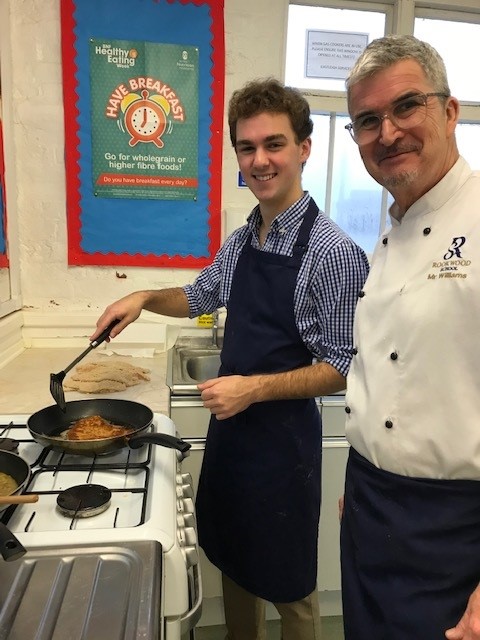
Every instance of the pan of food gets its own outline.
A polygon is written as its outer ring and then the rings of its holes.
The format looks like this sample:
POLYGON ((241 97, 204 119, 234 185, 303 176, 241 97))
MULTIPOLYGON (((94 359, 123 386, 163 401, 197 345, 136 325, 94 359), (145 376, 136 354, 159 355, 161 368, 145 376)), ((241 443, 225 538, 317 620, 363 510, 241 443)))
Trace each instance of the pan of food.
POLYGON ((67 402, 65 412, 56 404, 42 409, 27 418, 27 428, 34 439, 45 447, 74 454, 86 456, 108 454, 124 447, 138 448, 145 444, 156 444, 176 449, 183 453, 188 451, 190 444, 169 434, 147 432, 153 421, 153 414, 151 409, 137 402, 115 399, 99 399, 92 399, 67 402))
MULTIPOLYGON (((12 452, 0 450, 0 497, 16 496, 22 493, 31 476, 30 466, 23 458, 12 452)), ((4 524, 0 522, 0 553, 5 561, 10 561, 15 560, 21 557, 26 553, 25 549, 17 539, 4 524)), ((9 505, 3 503, 0 507, 0 515, 9 505)))
MULTIPOLYGON (((16 496, 22 493, 30 478, 31 472, 29 464, 21 457, 15 453, 8 451, 0 450, 0 497, 4 498, 12 496, 16 496)), ((4 511, 8 506, 8 504, 0 504, 0 513, 4 511)))

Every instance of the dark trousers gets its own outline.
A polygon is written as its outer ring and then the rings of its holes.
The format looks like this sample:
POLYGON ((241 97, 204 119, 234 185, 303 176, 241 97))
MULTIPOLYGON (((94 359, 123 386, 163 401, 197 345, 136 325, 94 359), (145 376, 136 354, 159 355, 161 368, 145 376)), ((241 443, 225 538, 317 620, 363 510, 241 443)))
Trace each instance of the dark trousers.
POLYGON ((464 480, 437 480, 409 478, 380 470, 351 449, 346 473, 345 506, 341 529, 341 555, 345 640, 444 640, 445 631, 456 624, 465 610, 468 599, 480 581, 480 482, 464 480))

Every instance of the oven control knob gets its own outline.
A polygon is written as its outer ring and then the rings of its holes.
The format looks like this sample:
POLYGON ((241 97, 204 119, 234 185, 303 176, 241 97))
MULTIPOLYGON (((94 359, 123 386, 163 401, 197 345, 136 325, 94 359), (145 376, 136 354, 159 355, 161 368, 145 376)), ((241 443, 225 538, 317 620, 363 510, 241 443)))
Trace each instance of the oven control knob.
POLYGON ((193 485, 193 480, 191 474, 187 472, 188 473, 182 473, 181 475, 183 484, 184 483, 186 483, 190 485, 193 485))
POLYGON ((197 537, 195 529, 191 527, 186 527, 184 531, 186 543, 189 546, 195 546, 197 543, 197 537))
POLYGON ((182 528, 179 528, 177 532, 177 538, 180 546, 182 549, 185 545, 185 538, 184 531, 186 531, 182 528))
POLYGON ((180 482, 177 482, 176 490, 176 494, 178 498, 184 497, 188 497, 193 498, 194 496, 193 488, 191 484, 178 475, 177 476, 177 480, 180 480, 180 482))
POLYGON ((179 484, 188 484, 192 485, 193 481, 192 477, 190 473, 186 472, 187 473, 177 473, 176 476, 176 483, 179 484))
POLYGON ((194 546, 190 546, 192 547, 186 547, 184 551, 187 565, 188 569, 189 568, 199 563, 199 556, 197 548, 194 546))
POLYGON ((193 499, 190 497, 186 497, 181 500, 182 504, 183 502, 183 507, 182 511, 184 511, 188 513, 194 513, 194 506, 193 499))
POLYGON ((177 517, 177 526, 181 529, 185 529, 185 528, 187 525, 185 517, 183 514, 178 514, 177 517))
POLYGON ((182 516, 186 527, 196 527, 196 521, 194 513, 186 513, 182 516))
POLYGON ((181 487, 183 494, 183 496, 191 498, 195 497, 194 496, 193 488, 192 488, 191 484, 182 484, 181 487))

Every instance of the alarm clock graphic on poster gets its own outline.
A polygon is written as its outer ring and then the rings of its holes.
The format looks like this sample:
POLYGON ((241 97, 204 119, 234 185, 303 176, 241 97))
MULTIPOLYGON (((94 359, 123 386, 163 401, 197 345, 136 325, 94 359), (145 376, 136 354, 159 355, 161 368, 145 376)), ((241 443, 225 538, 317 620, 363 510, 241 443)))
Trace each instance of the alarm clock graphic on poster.
POLYGON ((170 105, 162 96, 154 95, 150 98, 148 90, 142 90, 141 97, 137 95, 133 100, 126 108, 124 114, 125 127, 130 135, 129 145, 133 147, 140 142, 146 143, 153 142, 158 148, 162 148, 164 144, 161 138, 167 127, 167 118, 170 105))

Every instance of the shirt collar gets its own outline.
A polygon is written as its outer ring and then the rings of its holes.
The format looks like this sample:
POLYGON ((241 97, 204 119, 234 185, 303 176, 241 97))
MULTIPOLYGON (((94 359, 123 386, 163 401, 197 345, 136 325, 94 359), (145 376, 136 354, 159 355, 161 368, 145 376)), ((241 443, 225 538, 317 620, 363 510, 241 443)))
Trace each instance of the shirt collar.
POLYGON ((465 183, 470 176, 472 172, 471 168, 463 157, 459 156, 459 158, 447 174, 431 189, 414 203, 405 213, 401 221, 398 221, 393 215, 398 207, 394 201, 389 210, 391 218, 392 226, 399 226, 403 220, 410 219, 436 210, 443 206, 446 201, 465 183))
MULTIPOLYGON (((304 191, 303 196, 284 211, 276 216, 272 222, 270 231, 277 232, 291 227, 302 219, 308 207, 311 198, 308 191, 304 191)), ((261 222, 261 216, 258 204, 247 217, 247 224, 252 231, 257 231, 261 222)))

